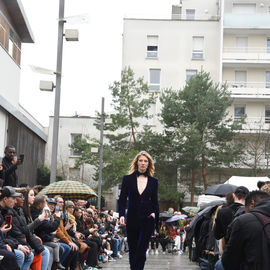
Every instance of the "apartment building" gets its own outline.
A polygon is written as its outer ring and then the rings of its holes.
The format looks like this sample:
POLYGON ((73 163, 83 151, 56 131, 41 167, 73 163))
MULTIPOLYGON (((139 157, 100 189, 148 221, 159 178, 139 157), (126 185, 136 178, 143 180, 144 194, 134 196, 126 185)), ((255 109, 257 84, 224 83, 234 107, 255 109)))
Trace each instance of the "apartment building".
MULTIPOLYGON (((268 168, 269 153, 270 93, 270 1, 245 0, 182 0, 179 5, 172 6, 171 19, 148 19, 128 18, 124 19, 123 42, 123 56, 122 67, 130 66, 138 77, 143 76, 148 83, 150 90, 159 92, 166 88, 179 89, 183 88, 190 77, 202 69, 210 73, 213 80, 220 83, 226 82, 232 94, 233 104, 229 109, 229 114, 236 120, 246 114, 246 124, 240 134, 251 141, 256 141, 257 134, 264 134, 263 141, 259 147, 261 152, 258 165, 262 168, 268 168)), ((162 129, 157 116, 151 122, 158 130, 162 129)), ((152 107, 152 112, 156 115, 160 110, 159 102, 152 107)), ((250 156, 250 164, 258 161, 258 157, 250 156)), ((240 165, 244 168, 248 168, 248 165, 240 165)), ((227 179, 219 177, 220 181, 227 179)))
POLYGON ((20 0, 0 0, 0 124, 1 128, 0 135, 0 156, 4 156, 4 147, 7 145, 15 145, 18 154, 25 154, 24 164, 18 168, 19 183, 28 183, 30 186, 36 184, 37 167, 39 163, 44 163, 45 147, 47 137, 41 124, 21 106, 19 102, 20 86, 20 75, 21 47, 22 43, 34 43, 33 35, 21 2, 20 0))

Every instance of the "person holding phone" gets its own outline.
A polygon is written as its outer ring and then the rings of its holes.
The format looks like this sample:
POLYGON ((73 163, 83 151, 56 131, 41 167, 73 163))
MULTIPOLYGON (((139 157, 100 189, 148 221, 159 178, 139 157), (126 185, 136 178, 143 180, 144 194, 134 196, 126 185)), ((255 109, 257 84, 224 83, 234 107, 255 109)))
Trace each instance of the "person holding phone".
POLYGON ((18 183, 18 177, 16 172, 17 168, 17 166, 21 165, 23 161, 23 154, 19 159, 16 154, 16 150, 14 146, 10 145, 9 145, 5 147, 5 151, 4 152, 5 156, 2 161, 3 170, 2 175, 4 182, 3 181, 3 186, 8 186, 17 187, 18 183))

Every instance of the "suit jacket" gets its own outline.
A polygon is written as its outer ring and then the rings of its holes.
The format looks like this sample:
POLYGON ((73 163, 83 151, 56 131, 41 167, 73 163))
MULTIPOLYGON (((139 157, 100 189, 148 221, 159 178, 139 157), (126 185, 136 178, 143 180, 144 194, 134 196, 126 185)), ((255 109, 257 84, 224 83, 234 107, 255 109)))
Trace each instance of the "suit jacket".
POLYGON ((125 218, 126 203, 128 198, 127 224, 129 226, 136 225, 139 221, 143 219, 148 218, 151 213, 155 213, 155 217, 156 225, 158 224, 159 215, 158 194, 158 181, 155 177, 148 176, 147 184, 142 194, 140 194, 137 187, 137 176, 135 172, 129 175, 126 175, 123 177, 121 191, 118 202, 119 217, 124 216, 125 218))

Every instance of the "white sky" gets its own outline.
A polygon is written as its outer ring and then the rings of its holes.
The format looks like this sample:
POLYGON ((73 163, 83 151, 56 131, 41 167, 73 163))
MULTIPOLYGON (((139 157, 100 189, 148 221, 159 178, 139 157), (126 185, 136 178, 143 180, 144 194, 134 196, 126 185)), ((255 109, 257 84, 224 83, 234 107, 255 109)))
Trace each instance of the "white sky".
MULTIPOLYGON (((89 24, 65 24, 65 29, 79 29, 79 42, 64 42, 63 49, 63 56, 60 115, 72 115, 76 112, 80 115, 89 115, 94 116, 95 111, 100 111, 102 97, 105 97, 105 111, 110 111, 111 96, 108 88, 115 80, 120 81, 122 57, 122 43, 123 17, 142 18, 170 18, 172 4, 178 4, 180 0, 65 0, 65 17, 88 13, 89 24)), ((35 39, 35 44, 22 44, 21 79, 20 104, 46 127, 49 121, 49 115, 53 115, 54 105, 54 92, 39 92, 39 80, 46 80, 55 81, 55 76, 34 73, 28 65, 33 65, 55 70, 56 66, 57 42, 59 0, 21 0, 35 39)))

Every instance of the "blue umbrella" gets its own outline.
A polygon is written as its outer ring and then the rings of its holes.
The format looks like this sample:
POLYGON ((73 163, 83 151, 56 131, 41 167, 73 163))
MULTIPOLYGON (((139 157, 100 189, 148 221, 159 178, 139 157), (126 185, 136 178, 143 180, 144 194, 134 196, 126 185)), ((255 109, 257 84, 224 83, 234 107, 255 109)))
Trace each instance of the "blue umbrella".
POLYGON ((182 214, 184 215, 176 215, 172 217, 165 221, 168 222, 172 222, 182 219, 184 219, 188 216, 186 215, 182 214))

